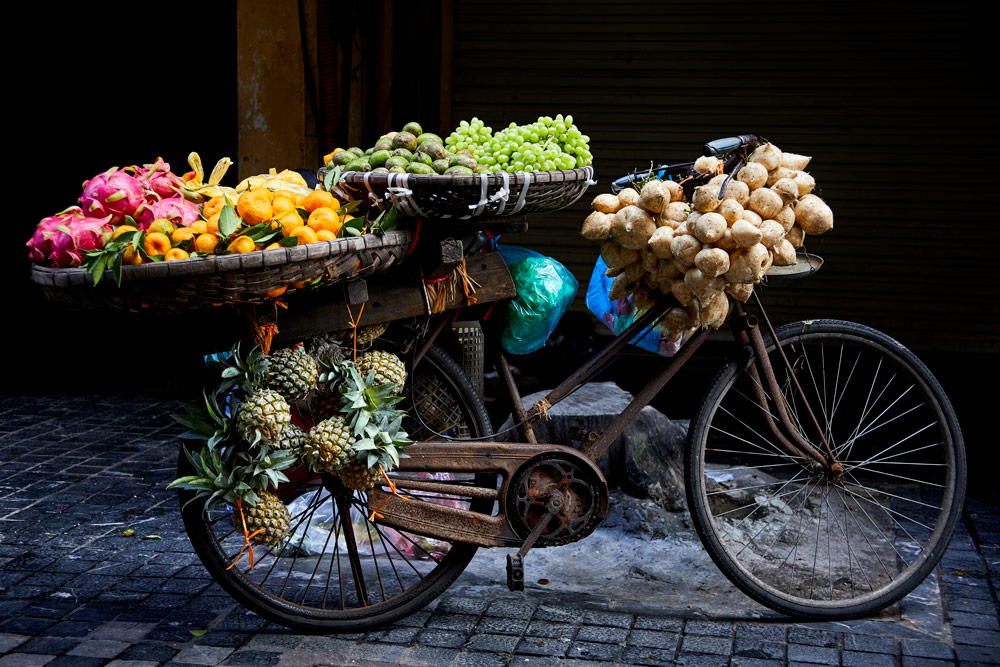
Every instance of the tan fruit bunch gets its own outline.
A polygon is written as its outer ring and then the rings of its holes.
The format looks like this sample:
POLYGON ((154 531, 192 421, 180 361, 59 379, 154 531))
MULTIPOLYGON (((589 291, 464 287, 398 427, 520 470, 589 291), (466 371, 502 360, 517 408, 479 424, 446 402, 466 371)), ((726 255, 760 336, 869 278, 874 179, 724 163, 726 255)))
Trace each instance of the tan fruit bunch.
POLYGON ((816 181, 805 170, 812 158, 782 151, 771 143, 758 147, 735 174, 721 173, 723 163, 716 158, 699 158, 694 165, 695 172, 714 175, 708 182, 694 189, 690 202, 686 201, 683 189, 673 181, 649 180, 638 190, 629 188, 596 196, 580 231, 585 238, 602 242, 600 253, 613 280, 608 297, 614 300, 633 295, 633 302, 639 310, 649 308, 662 296, 673 295, 680 305, 670 310, 659 326, 675 341, 688 327, 720 327, 728 314, 730 296, 744 303, 751 296, 753 288, 773 266, 787 266, 796 264, 796 249, 802 247, 806 235, 822 234, 834 226, 831 207, 813 193, 816 181))

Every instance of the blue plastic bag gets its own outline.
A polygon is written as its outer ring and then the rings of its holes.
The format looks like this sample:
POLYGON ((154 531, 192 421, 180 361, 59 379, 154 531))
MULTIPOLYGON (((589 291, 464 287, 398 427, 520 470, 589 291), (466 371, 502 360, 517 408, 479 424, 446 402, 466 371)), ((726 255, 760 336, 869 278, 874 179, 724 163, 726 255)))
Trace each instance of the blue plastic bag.
POLYGON ((518 295, 508 302, 506 308, 506 320, 501 333, 501 344, 507 353, 522 355, 536 351, 543 346, 574 299, 579 286, 578 281, 563 265, 551 258, 531 250, 516 246, 498 245, 498 249, 510 272, 518 295))
MULTIPOLYGON (((598 258, 589 283, 586 298, 586 305, 590 311, 617 335, 629 327, 642 313, 633 306, 632 295, 613 301, 608 296, 613 279, 606 275, 607 266, 602 258, 598 258)), ((665 356, 672 356, 679 348, 682 341, 670 342, 663 333, 654 328, 630 341, 641 348, 665 356)))

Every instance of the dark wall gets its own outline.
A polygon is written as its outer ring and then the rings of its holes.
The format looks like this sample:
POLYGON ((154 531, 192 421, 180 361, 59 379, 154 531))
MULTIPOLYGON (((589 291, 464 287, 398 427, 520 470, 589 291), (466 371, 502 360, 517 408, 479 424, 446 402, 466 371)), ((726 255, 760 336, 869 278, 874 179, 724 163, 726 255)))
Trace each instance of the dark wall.
POLYGON ((181 11, 142 2, 52 6, 36 2, 18 8, 28 14, 20 25, 33 26, 29 37, 21 41, 15 64, 4 69, 16 81, 8 90, 6 107, 15 117, 7 122, 7 201, 14 206, 5 220, 9 239, 3 246, 4 285, 8 286, 3 329, 5 348, 17 357, 3 376, 3 391, 92 387, 134 392, 171 388, 190 372, 199 333, 175 321, 75 314, 47 305, 28 278, 27 242, 38 220, 76 203, 84 180, 113 166, 148 163, 161 155, 178 174, 188 171, 187 154, 197 150, 209 169, 222 156, 237 157, 235 1, 188 5, 181 11), (112 362, 109 357, 114 349, 133 353, 112 362))

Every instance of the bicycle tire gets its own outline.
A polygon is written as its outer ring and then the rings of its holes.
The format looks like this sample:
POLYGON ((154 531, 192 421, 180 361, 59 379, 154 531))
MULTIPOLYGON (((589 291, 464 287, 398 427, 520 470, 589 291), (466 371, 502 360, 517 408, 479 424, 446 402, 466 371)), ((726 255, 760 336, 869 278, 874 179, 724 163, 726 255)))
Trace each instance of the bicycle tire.
MULTIPOLYGON (((750 367, 754 357, 727 364, 716 377, 688 431, 685 480, 688 503, 699 536, 716 564, 737 587, 764 605, 790 616, 812 619, 847 619, 871 614, 901 600, 927 577, 943 554, 961 514, 966 484, 966 464, 961 430, 948 397, 925 365, 909 350, 885 334, 860 324, 831 320, 816 320, 786 325, 775 331, 809 402, 846 473, 838 479, 823 474, 821 467, 781 450, 768 430, 767 419, 756 401, 750 367)), ((767 347, 782 392, 792 413, 809 423, 772 340, 767 347)), ((799 426, 800 434, 823 452, 816 429, 799 426)))
MULTIPOLYGON (((192 495, 189 491, 179 493, 185 527, 197 555, 211 575, 239 604, 272 621, 304 633, 358 632, 381 628, 422 608, 441 593, 462 573, 478 549, 475 545, 423 540, 420 536, 384 528, 361 517, 372 552, 363 556, 361 580, 365 582, 367 599, 363 597, 349 564, 350 544, 345 555, 340 541, 348 542, 347 525, 356 536, 354 549, 357 553, 365 536, 358 527, 359 520, 352 511, 352 521, 346 522, 333 501, 333 526, 318 556, 299 555, 300 549, 284 542, 273 550, 260 547, 255 567, 246 571, 246 556, 233 569, 228 568, 243 539, 233 526, 230 509, 206 507, 201 499, 185 505, 192 495), (310 592, 314 578, 322 569, 328 573, 321 598, 318 594, 320 583, 310 592), (413 549, 415 557, 409 560, 394 543, 396 536, 407 537, 413 545, 400 540, 405 551, 413 549), (446 546, 447 550, 438 560, 432 551, 446 546), (400 592, 390 595, 393 575, 400 592), (303 592, 301 579, 312 572, 303 592), (277 578, 271 579, 272 570, 283 567, 277 578), (339 600, 339 606, 327 603, 329 598, 339 600), (293 588, 287 587, 294 573, 293 588), (337 580, 331 593, 331 578, 337 580)), ((421 417, 438 431, 456 436, 488 436, 492 431, 482 400, 457 363, 440 348, 431 346, 411 379, 418 402, 432 395, 433 406, 426 405, 421 417)), ((293 532, 305 522, 306 533, 318 508, 328 503, 323 489, 329 487, 314 475, 303 480, 282 485, 276 492, 287 503, 316 490, 302 514, 292 516, 293 532)), ((456 498, 447 500, 489 515, 493 509, 493 501, 456 498)), ((182 453, 179 462, 180 475, 189 474, 189 464, 182 453)), ((364 495, 355 493, 350 503, 359 508, 364 505, 364 495)), ((496 476, 478 476, 475 482, 495 485, 496 476)), ((399 407, 413 408, 408 398, 399 407)))

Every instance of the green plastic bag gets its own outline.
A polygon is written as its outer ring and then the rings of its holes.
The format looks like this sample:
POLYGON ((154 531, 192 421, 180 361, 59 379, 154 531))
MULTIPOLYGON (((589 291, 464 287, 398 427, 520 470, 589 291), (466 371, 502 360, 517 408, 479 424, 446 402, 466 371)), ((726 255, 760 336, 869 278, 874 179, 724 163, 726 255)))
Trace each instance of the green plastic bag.
POLYGON ((505 351, 511 354, 523 355, 536 351, 543 346, 574 299, 578 288, 578 282, 564 266, 552 258, 522 247, 499 245, 498 248, 511 273, 518 295, 507 303, 506 320, 501 333, 501 343, 505 351))

